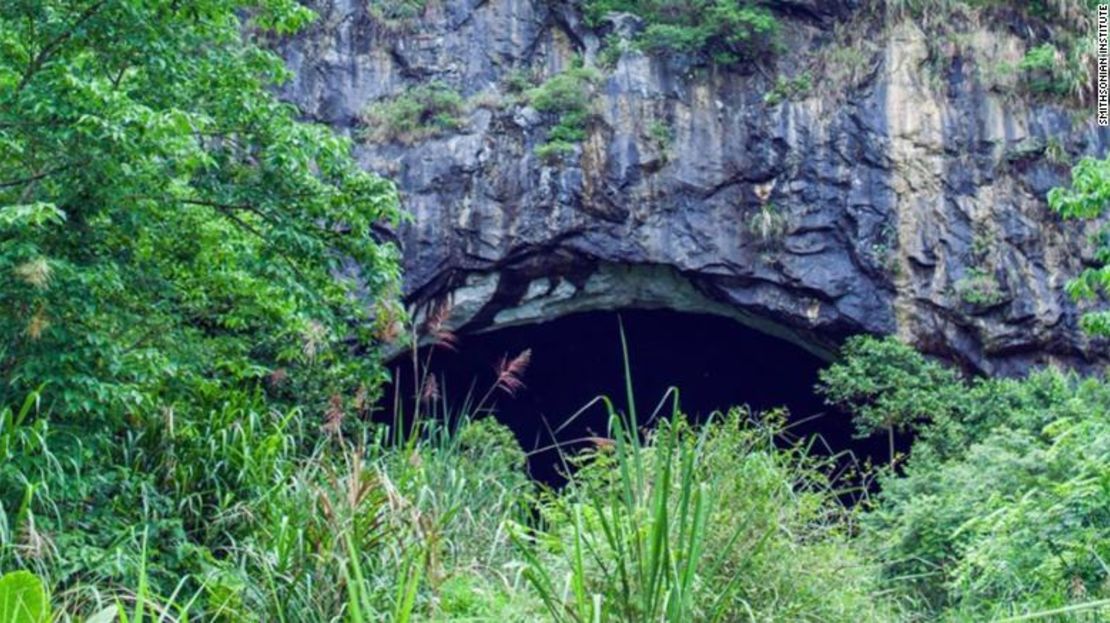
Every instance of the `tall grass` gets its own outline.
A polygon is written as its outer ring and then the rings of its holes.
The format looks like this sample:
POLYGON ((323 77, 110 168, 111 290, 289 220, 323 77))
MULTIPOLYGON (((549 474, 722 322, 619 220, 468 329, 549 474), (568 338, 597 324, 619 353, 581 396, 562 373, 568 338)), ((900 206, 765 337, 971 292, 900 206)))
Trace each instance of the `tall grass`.
MULTIPOLYGON (((94 432, 50 422, 34 397, 0 417, 0 570, 29 569, 42 579, 50 591, 55 621, 105 623, 447 621, 593 623, 646 623, 716 621, 919 621, 929 609, 881 576, 880 561, 859 537, 858 520, 871 501, 850 508, 841 503, 835 458, 812 454, 809 440, 789 439, 786 413, 734 409, 694 423, 683 414, 677 389, 669 391, 645 419, 638 412, 626 345, 624 405, 601 396, 585 408, 604 409, 610 426, 587 450, 562 455, 568 483, 560 489, 542 488, 527 477, 526 456, 508 429, 489 416, 497 397, 520 390, 529 354, 503 359, 487 391, 454 407, 439 394, 426 354, 413 357, 414 395, 403 400, 387 426, 335 409, 316 422, 298 408, 275 410, 258 394, 235 394, 204 410, 162 410, 114 430, 94 432)), ((1106 610, 1097 600, 1030 614, 998 604, 997 615, 1079 621, 1106 610)))
POLYGON ((830 460, 809 456, 804 445, 779 448, 786 419, 780 411, 759 416, 741 408, 713 416, 695 427, 681 413, 677 390, 672 390, 650 419, 660 421, 653 431, 640 430, 625 346, 627 408, 621 412, 606 398, 596 402, 609 413, 609 440, 572 461, 576 467, 565 490, 544 496, 540 506, 542 522, 532 528, 518 528, 516 542, 527 565, 526 578, 543 600, 552 621, 585 623, 661 621, 891 621, 897 614, 880 598, 877 571, 849 542, 853 513, 841 507, 825 473, 832 467, 830 460))

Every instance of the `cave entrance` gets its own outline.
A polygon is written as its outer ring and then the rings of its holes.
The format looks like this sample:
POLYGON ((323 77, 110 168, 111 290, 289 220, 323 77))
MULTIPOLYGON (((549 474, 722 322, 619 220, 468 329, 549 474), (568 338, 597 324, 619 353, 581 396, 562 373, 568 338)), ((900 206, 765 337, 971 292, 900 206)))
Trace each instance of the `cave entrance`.
MULTIPOLYGON (((552 446, 551 433, 598 395, 607 395, 620 410, 626 408, 624 370, 620 339, 620 322, 627 336, 635 401, 642 424, 671 386, 679 388, 681 409, 693 419, 734 406, 749 405, 755 412, 784 406, 790 411, 790 436, 821 436, 813 450, 829 454, 850 450, 857 459, 885 463, 888 454, 883 439, 854 439, 849 417, 828 407, 814 390, 819 370, 828 363, 797 345, 720 316, 676 311, 627 309, 619 312, 595 311, 571 314, 548 321, 459 336, 456 350, 436 349, 431 366, 448 401, 458 402, 469 392, 482 396, 494 381, 496 364, 506 355, 510 359, 525 349, 532 349, 531 361, 522 379, 525 385, 515 396, 494 392, 495 417, 514 431, 523 448, 530 453, 529 468, 534 478, 553 485, 561 482, 560 454, 552 446)), ((564 450, 574 450, 589 442, 575 440, 607 434, 607 414, 600 404, 577 416, 557 437, 564 450)), ((402 392, 413 393, 402 372, 402 392)))

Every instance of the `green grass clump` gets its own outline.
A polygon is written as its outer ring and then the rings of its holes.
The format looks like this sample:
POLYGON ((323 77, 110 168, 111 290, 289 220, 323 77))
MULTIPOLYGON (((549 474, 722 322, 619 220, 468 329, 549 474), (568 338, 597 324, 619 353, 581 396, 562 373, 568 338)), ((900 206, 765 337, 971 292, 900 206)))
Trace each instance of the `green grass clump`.
POLYGON ((1088 82, 1090 75, 1086 64, 1091 54, 1089 41, 1081 37, 1074 38, 1061 49, 1052 43, 1046 42, 1031 48, 1026 52, 1019 65, 1022 75, 1022 83, 1030 93, 1061 97, 1073 96, 1082 99, 1090 87, 1088 82))
POLYGON ((992 272, 978 268, 973 268, 968 271, 967 275, 957 281, 954 285, 954 290, 961 300, 974 307, 981 308, 988 308, 999 304, 1006 300, 1006 295, 997 279, 992 272))
POLYGON ((362 121, 365 126, 364 139, 375 141, 397 141, 405 143, 415 142, 457 129, 462 125, 462 117, 465 107, 464 99, 458 92, 439 81, 415 87, 397 96, 373 103, 363 113, 362 121))
POLYGON ((866 562, 849 540, 849 523, 823 473, 822 464, 799 448, 784 450, 775 447, 781 413, 759 418, 737 409, 698 427, 690 426, 677 411, 643 442, 630 432, 631 423, 624 414, 612 413, 612 443, 579 458, 580 466, 564 493, 544 498, 541 508, 544 528, 520 537, 522 554, 529 563, 526 576, 542 597, 554 621, 666 621, 759 620, 888 621, 892 611, 870 595, 879 588, 876 567, 866 562))
POLYGON ((809 95, 813 88, 813 77, 808 71, 792 78, 778 76, 773 86, 764 96, 764 100, 769 106, 774 106, 784 101, 803 99, 809 95))
POLYGON ((525 95, 529 103, 538 111, 556 116, 556 122, 548 132, 546 140, 536 147, 536 154, 543 159, 556 159, 574 153, 577 144, 586 138, 594 87, 602 77, 596 69, 577 62, 572 66, 553 76, 541 84, 527 91, 525 95))

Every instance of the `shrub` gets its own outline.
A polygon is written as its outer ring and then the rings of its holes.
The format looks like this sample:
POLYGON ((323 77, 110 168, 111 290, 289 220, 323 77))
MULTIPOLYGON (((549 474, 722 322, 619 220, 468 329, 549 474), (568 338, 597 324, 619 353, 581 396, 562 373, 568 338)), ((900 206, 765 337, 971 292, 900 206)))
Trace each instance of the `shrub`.
POLYGON ((543 83, 527 91, 526 96, 531 105, 539 111, 557 116, 556 124, 549 130, 545 142, 537 146, 536 155, 545 159, 561 158, 574 152, 576 145, 586 138, 586 132, 590 116, 589 110, 595 86, 601 76, 595 68, 583 66, 577 61, 573 66, 553 76, 543 83))
POLYGON ((906 432, 935 417, 942 417, 955 399, 955 374, 934 362, 928 361, 911 348, 895 340, 876 340, 865 337, 854 337, 847 341, 841 350, 842 360, 820 372, 817 390, 825 395, 829 404, 838 406, 852 413, 857 435, 864 437, 880 432, 888 436, 890 460, 895 461, 894 432, 906 432))
POLYGON ((677 3, 663 0, 588 0, 585 6, 587 21, 595 26, 607 13, 616 11, 633 13, 644 19, 648 26, 635 42, 649 52, 688 54, 701 61, 727 65, 732 65, 760 60, 772 51, 779 28, 778 21, 768 9, 755 2, 738 2, 727 0, 685 0, 677 3))
POLYGON ((464 100, 458 93, 443 83, 435 82, 415 87, 397 96, 372 104, 364 111, 362 120, 366 128, 363 137, 377 141, 417 142, 456 129, 462 124, 461 117, 464 110, 464 100))
POLYGON ((857 338, 850 341, 842 360, 821 376, 831 396, 842 399, 859 423, 912 420, 917 436, 902 473, 891 469, 881 477, 881 491, 862 520, 864 535, 885 565, 890 589, 925 606, 920 615, 931 620, 990 620, 1062 610, 1075 613, 1076 620, 1096 620, 1110 608, 1110 573, 1105 564, 1110 551, 1110 536, 1104 530, 1110 511, 1110 419, 1110 385, 1101 378, 1083 378, 1051 369, 1022 379, 979 379, 967 382, 892 339, 857 338))
MULTIPOLYGON (((1085 156, 1073 167, 1071 183, 1066 187, 1052 189, 1047 196, 1051 208, 1066 219, 1096 220, 1101 218, 1110 204, 1110 158, 1100 159, 1085 156)), ((1091 301, 1110 294, 1110 237, 1110 231, 1104 225, 1092 239, 1095 246, 1096 266, 1086 268, 1068 284, 1067 289, 1070 296, 1076 300, 1091 301)), ((1085 312, 1081 319, 1083 329, 1095 335, 1110 336, 1110 312, 1103 310, 1085 312)))
POLYGON ((1053 44, 1045 43, 1027 50, 1018 67, 1024 72, 1027 88, 1034 93, 1065 95, 1070 91, 1070 85, 1061 77, 1062 60, 1058 58, 1059 52, 1053 44))
POLYGON ((427 4, 427 0, 368 0, 368 5, 371 15, 389 25, 398 25, 412 20, 423 14, 427 4))
POLYGON ((955 291, 961 300, 968 304, 978 308, 989 308, 1006 301, 1006 295, 992 272, 978 268, 968 269, 967 275, 958 280, 954 286, 955 291))
POLYGON ((749 233, 756 237, 760 243, 767 245, 777 242, 788 232, 789 223, 786 215, 782 212, 770 201, 761 205, 758 211, 749 216, 746 227, 749 233))
POLYGON ((774 85, 764 96, 764 101, 769 105, 774 106, 786 100, 802 99, 809 95, 813 87, 813 79, 809 71, 793 78, 778 76, 774 85))

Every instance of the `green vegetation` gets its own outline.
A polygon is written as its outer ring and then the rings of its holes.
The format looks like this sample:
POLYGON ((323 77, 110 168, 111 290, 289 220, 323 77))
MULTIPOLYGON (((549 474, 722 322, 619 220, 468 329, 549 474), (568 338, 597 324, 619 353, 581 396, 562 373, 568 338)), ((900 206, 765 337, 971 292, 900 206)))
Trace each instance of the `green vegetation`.
MULTIPOLYGON (((240 2, 208 0, 187 8, 173 3, 138 4, 116 0, 92 3, 80 11, 66 2, 7 2, 0 11, 0 301, 0 377, 0 404, 16 404, 45 383, 47 409, 73 430, 135 431, 163 413, 205 412, 235 395, 251 395, 279 370, 283 382, 269 384, 268 395, 322 408, 329 395, 375 386, 384 373, 373 358, 349 358, 348 339, 374 350, 375 323, 387 321, 399 279, 395 249, 374 242, 371 226, 400 218, 393 185, 361 170, 349 154, 350 144, 327 128, 297 121, 297 112, 275 98, 270 87, 289 76, 278 57, 241 38, 240 2), (363 283, 335 277, 341 264, 363 273, 363 283)), ((250 27, 287 33, 308 22, 312 15, 293 1, 267 0, 253 5, 250 27)))
POLYGON ((544 529, 525 532, 519 539, 527 564, 526 575, 555 621, 672 621, 745 620, 890 621, 891 611, 870 597, 879 588, 873 566, 864 561, 849 539, 849 524, 825 475, 828 463, 806 455, 802 448, 778 450, 773 442, 785 423, 782 412, 757 417, 738 409, 694 429, 681 417, 676 404, 670 417, 643 443, 627 432, 634 422, 625 414, 612 413, 612 443, 577 459, 581 466, 564 492, 544 498, 541 508, 544 529))
POLYGON ((16 571, 0 576, 0 620, 11 623, 48 623, 50 615, 50 606, 46 596, 46 591, 39 578, 27 571, 16 571))
POLYGON ((974 46, 957 24, 964 24, 970 15, 974 22, 989 24, 1014 23, 1015 16, 1022 21, 1021 35, 1028 45, 1022 58, 1016 62, 1002 62, 981 54, 977 60, 981 73, 1007 93, 1017 92, 1059 100, 1086 103, 1093 95, 1094 44, 1091 35, 1097 2, 1093 0, 1035 0, 1017 3, 999 0, 894 0, 886 3, 887 15, 895 19, 912 18, 921 23, 929 32, 934 63, 940 62, 952 53, 942 53, 937 44, 941 41, 949 41, 951 50, 973 50, 974 46))
POLYGON ((988 308, 996 305, 1006 300, 1006 296, 993 272, 985 269, 973 268, 968 270, 966 275, 954 283, 955 292, 964 302, 978 308, 988 308))
MULTIPOLYGON (((1097 220, 1104 215, 1110 202, 1110 158, 1100 160, 1088 157, 1083 159, 1072 169, 1072 182, 1070 187, 1053 189, 1048 196, 1048 201, 1052 209, 1067 219, 1097 220)), ((1094 257, 1099 266, 1087 268, 1068 285, 1069 292, 1076 300, 1091 301, 1110 293, 1110 229, 1103 223, 1092 240, 1095 247, 1094 257)), ((1110 336, 1110 311, 1102 310, 1087 312, 1080 320, 1084 329, 1096 335, 1110 336)))
POLYGON ((780 211, 772 201, 761 204, 758 211, 751 214, 748 218, 746 225, 747 230, 760 242, 768 245, 778 242, 788 232, 789 226, 787 215, 780 211))
POLYGON ((527 100, 536 110, 558 116, 556 123, 548 132, 545 142, 537 146, 536 155, 543 159, 556 159, 572 154, 576 149, 576 145, 585 139, 590 115, 590 107, 595 86, 601 78, 600 73, 593 67, 585 66, 577 60, 573 65, 525 93, 527 100))
POLYGON ((456 129, 461 126, 465 103, 461 95, 443 83, 435 82, 412 88, 399 95, 376 102, 368 106, 364 112, 362 120, 366 127, 363 137, 368 140, 379 141, 394 140, 407 143, 416 142, 456 129))
MULTIPOLYGON (((649 53, 672 54, 688 54, 700 61, 728 65, 756 62, 773 53, 780 25, 771 11, 758 2, 721 0, 685 0, 681 2, 671 2, 659 0, 588 0, 584 6, 587 22, 595 26, 609 12, 628 12, 643 18, 647 26, 635 43, 649 53)), ((609 46, 620 45, 620 42, 609 42, 609 46)))
POLYGON ((651 142, 660 155, 663 162, 668 162, 671 158, 671 147, 674 141, 674 130, 668 125, 660 121, 653 121, 649 126, 647 130, 647 134, 651 142))
POLYGON ((427 0, 367 0, 370 13, 381 22, 390 26, 400 26, 408 23, 422 15, 427 5, 427 0))
MULTIPOLYGON (((502 360, 482 397, 451 403, 428 371, 435 348, 454 346, 442 308, 414 328, 400 309, 397 251, 370 233, 402 218, 393 185, 358 168, 346 139, 308 123, 273 94, 288 73, 276 57, 253 43, 255 33, 291 34, 313 18, 293 0, 90 0, 17 0, 0 4, 0 415, 0 621, 6 623, 543 621, 614 622, 1106 620, 1110 611, 1110 383, 1050 369, 1014 379, 967 378, 892 339, 853 338, 820 377, 823 396, 850 416, 858 436, 884 435, 889 451, 885 465, 844 465, 848 457, 812 454, 815 440, 794 438, 785 412, 735 409, 693 423, 672 391, 649 420, 637 414, 628 367, 626 405, 599 398, 586 407, 605 409, 609 424, 588 450, 565 456, 569 483, 557 491, 532 482, 515 436, 490 416, 500 396, 520 389, 531 351, 502 360), (376 407, 385 379, 379 349, 403 337, 412 354, 415 396, 398 396, 389 423, 376 407), (908 452, 895 442, 912 433, 908 452)), ((633 5, 651 22, 645 39, 727 63, 756 58, 776 28, 766 8, 745 4, 633 5)), ((557 120, 540 155, 565 153, 585 138, 597 71, 577 64, 540 85, 510 80, 537 110, 557 120)), ((409 140, 457 126, 464 102, 451 89, 433 83, 371 109, 372 130, 409 140)), ((1054 190, 1048 201, 1064 218, 1100 219, 1110 203, 1110 161, 1087 158, 1075 165, 1070 188, 1054 190)), ((1068 289, 1080 299, 1110 296, 1110 232, 1096 236, 1095 262, 1068 289)), ((776 241, 789 229, 768 184, 755 189, 762 204, 745 226, 760 241, 776 241)), ((1002 301, 995 275, 971 270, 956 288, 969 304, 988 307, 1002 301)), ((1082 322, 1091 333, 1110 336, 1110 312, 1093 311, 1082 322)), ((991 254, 987 227, 971 243, 977 261, 991 254)), ((1038 47, 1025 72, 1048 71, 1049 52, 1038 47)), ((1074 4, 1032 2, 1056 21, 1074 4)), ((655 123, 645 130, 664 149, 670 130, 655 123)), ((786 81, 783 97, 804 89, 786 81)))
POLYGON ((1090 42, 1083 36, 1068 37, 1060 49, 1055 44, 1047 42, 1031 48, 1026 52, 1019 65, 1023 78, 1022 83, 1030 93, 1061 97, 1074 97, 1082 99, 1090 88, 1088 62, 1092 54, 1090 42))
POLYGON ((813 79, 810 73, 806 72, 792 78, 778 76, 774 85, 764 96, 764 101, 771 106, 775 106, 784 101, 803 99, 809 95, 813 88, 813 79))
POLYGON ((862 536, 883 563, 890 588, 919 607, 925 620, 982 621, 1069 608, 1073 616, 1040 616, 1033 619, 1072 621, 1100 620, 1110 613, 1110 571, 1105 562, 1110 551, 1110 534, 1106 530, 1110 509, 1110 386, 1102 378, 1085 379, 1050 369, 1022 379, 980 379, 964 382, 900 343, 859 338, 849 342, 845 359, 823 375, 831 399, 849 406, 866 430, 887 421, 915 421, 916 439, 902 470, 882 473, 881 491, 861 517, 862 536))

